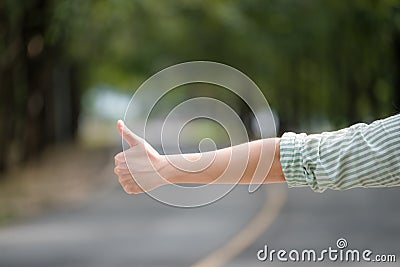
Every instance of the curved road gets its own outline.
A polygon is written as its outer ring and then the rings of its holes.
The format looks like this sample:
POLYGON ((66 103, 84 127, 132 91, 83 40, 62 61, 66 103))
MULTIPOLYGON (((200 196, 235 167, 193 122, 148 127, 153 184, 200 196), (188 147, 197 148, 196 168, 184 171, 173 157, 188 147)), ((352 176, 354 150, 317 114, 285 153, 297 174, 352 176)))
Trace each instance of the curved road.
MULTIPOLYGON (((308 189, 287 189, 287 200, 280 194, 286 194, 285 185, 277 186, 265 186, 252 194, 248 194, 246 186, 239 186, 223 199, 206 207, 191 209, 174 208, 159 203, 145 195, 129 196, 122 191, 113 176, 111 165, 104 167, 103 175, 112 177, 109 186, 78 207, 66 208, 46 214, 28 221, 0 229, 0 267, 11 267, 17 266, 44 267, 114 267, 137 266, 167 267, 186 266, 219 266, 265 266, 272 263, 257 261, 256 252, 267 244, 271 249, 312 249, 321 250, 330 246, 334 247, 338 238, 346 238, 350 248, 371 249, 374 253, 387 254, 395 254, 399 262, 400 223, 399 194, 398 189, 358 189, 341 192, 314 193, 308 189), (259 214, 265 215, 267 219, 257 218, 259 214), (279 193, 274 195, 265 188, 279 193), (215 251, 219 254, 212 256, 215 251)), ((384 263, 384 266, 398 266, 398 263, 384 263)), ((352 263, 352 266, 364 266, 364 263, 352 263)), ((383 264, 373 263, 368 266, 380 266, 383 264)), ((339 263, 325 262, 329 265, 335 265, 339 263)), ((302 262, 301 267, 310 265, 302 262)))

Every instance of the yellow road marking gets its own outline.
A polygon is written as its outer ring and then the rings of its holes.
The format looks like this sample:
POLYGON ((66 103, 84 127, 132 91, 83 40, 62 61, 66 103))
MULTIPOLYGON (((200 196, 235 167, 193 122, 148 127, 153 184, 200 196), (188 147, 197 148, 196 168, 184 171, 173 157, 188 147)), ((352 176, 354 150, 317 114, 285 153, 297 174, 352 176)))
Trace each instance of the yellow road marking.
POLYGON ((263 206, 252 220, 235 236, 225 245, 207 256, 193 265, 191 267, 216 267, 223 266, 253 243, 271 224, 275 220, 284 204, 286 202, 287 190, 285 185, 268 185, 265 191, 265 200, 263 206))

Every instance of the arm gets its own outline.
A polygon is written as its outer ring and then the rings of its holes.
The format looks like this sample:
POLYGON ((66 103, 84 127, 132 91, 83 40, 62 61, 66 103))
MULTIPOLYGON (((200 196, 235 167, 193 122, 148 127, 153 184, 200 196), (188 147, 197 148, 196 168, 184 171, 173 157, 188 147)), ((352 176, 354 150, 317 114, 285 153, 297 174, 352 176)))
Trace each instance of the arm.
POLYGON ((274 138, 259 140, 247 143, 210 152, 186 154, 168 155, 161 155, 142 139, 134 134, 119 120, 118 125, 119 132, 131 147, 115 156, 115 162, 116 166, 114 172, 119 176, 119 181, 127 193, 139 193, 151 190, 169 182, 177 184, 183 183, 202 184, 214 182, 232 184, 237 182, 248 185, 256 174, 261 177, 256 180, 263 183, 284 182, 285 180, 280 163, 279 138, 274 138), (238 175, 222 175, 228 170, 238 175), (244 168, 240 168, 236 171, 237 166, 244 166, 244 168), (270 166, 270 168, 262 168, 262 166, 270 166), (208 163, 203 169, 204 162, 208 163))
MULTIPOLYGON (((196 172, 190 172, 179 170, 171 164, 165 162, 165 166, 161 171, 170 182, 175 183, 196 183, 204 184, 216 181, 219 177, 223 178, 218 183, 234 184, 237 180, 242 184, 250 184, 251 181, 256 171, 257 164, 261 163, 261 150, 265 148, 267 154, 273 153, 273 158, 268 160, 262 164, 271 165, 269 172, 264 172, 263 183, 281 182, 285 181, 280 163, 279 142, 280 138, 270 138, 268 139, 258 140, 210 152, 185 154, 185 157, 191 162, 195 162, 201 157, 214 158, 208 167, 196 172), (238 166, 243 162, 247 163, 240 177, 230 176, 223 177, 223 172, 232 166, 238 166), (230 161, 232 154, 237 155, 230 161)), ((173 162, 180 162, 182 159, 182 155, 169 155, 168 159, 173 162)))
POLYGON ((280 138, 276 138, 260 140, 241 145, 206 153, 184 154, 189 158, 191 167, 196 167, 196 160, 200 157, 211 158, 210 153, 214 153, 213 161, 208 167, 197 172, 176 170, 170 161, 180 164, 186 160, 181 155, 161 156, 144 141, 133 134, 123 124, 119 123, 120 134, 129 142, 132 148, 115 156, 116 164, 115 172, 119 177, 119 181, 127 192, 136 193, 150 190, 168 182, 176 183, 209 183, 215 181, 219 183, 231 183, 236 182, 248 184, 254 176, 259 176, 257 180, 263 183, 286 181, 289 187, 302 187, 306 186, 317 192, 322 192, 327 189, 343 190, 355 187, 377 187, 400 186, 400 114, 381 120, 377 120, 369 125, 361 123, 336 131, 308 135, 304 134, 286 133, 280 138), (225 170, 229 170, 244 162, 246 165, 243 173, 239 172, 240 176, 228 175, 217 180, 225 170), (266 171, 257 172, 259 166, 272 166, 266 171), (135 163, 130 173, 126 161, 135 163), (141 189, 136 183, 138 179, 143 181, 141 189), (160 175, 169 181, 160 182, 160 175), (265 158, 265 154, 273 156, 265 158), (242 153, 247 148, 248 153, 242 153), (266 152, 263 157, 261 152, 266 152))

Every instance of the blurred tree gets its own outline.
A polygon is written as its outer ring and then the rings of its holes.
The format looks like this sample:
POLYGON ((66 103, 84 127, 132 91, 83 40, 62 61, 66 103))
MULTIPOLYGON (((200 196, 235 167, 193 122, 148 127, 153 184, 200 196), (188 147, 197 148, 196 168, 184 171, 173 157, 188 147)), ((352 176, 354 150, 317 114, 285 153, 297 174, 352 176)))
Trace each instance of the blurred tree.
POLYGON ((18 161, 33 158, 48 144, 53 142, 71 138, 74 134, 77 126, 78 104, 78 85, 75 79, 73 66, 64 55, 64 49, 60 40, 48 41, 48 31, 52 16, 53 7, 50 1, 43 0, 27 1, 10 1, 0 2, 0 38, 1 42, 0 49, 1 56, 0 69, 0 155, 0 171, 4 171, 10 159, 10 155, 16 155, 14 159, 18 161))
MULTIPOLYGON (((0 146, 0 169, 4 168, 12 144, 25 157, 32 156, 46 144, 71 138, 76 130, 81 89, 102 83, 129 90, 136 88, 149 76, 169 65, 192 60, 211 60, 228 64, 244 72, 257 83, 280 118, 281 132, 288 130, 305 130, 317 122, 327 120, 338 128, 355 122, 389 115, 400 108, 400 0, 356 0, 348 1, 326 0, 250 1, 228 0, 195 0, 161 1, 149 0, 119 1, 103 0, 91 1, 47 0, 17 1, 0 1, 0 146)), ((207 94, 227 101, 246 119, 249 111, 243 103, 219 90, 210 90, 207 94)))
MULTIPOLYGON (((393 110, 389 102, 398 94, 392 77, 397 77, 393 67, 396 63, 394 45, 396 19, 393 12, 399 5, 399 1, 353 1, 339 2, 334 0, 320 1, 278 1, 179 1, 138 1, 125 2, 97 1, 80 9, 76 17, 86 17, 86 23, 78 25, 73 44, 74 49, 90 66, 88 76, 92 83, 100 79, 128 88, 135 88, 142 81, 155 72, 170 65, 189 60, 211 60, 226 63, 243 71, 256 81, 274 108, 278 111, 282 124, 282 129, 302 130, 319 117, 327 117, 337 126, 344 126, 357 121, 389 114, 393 110), (101 44, 93 46, 99 39, 101 44)), ((248 110, 242 106, 243 114, 248 110)))

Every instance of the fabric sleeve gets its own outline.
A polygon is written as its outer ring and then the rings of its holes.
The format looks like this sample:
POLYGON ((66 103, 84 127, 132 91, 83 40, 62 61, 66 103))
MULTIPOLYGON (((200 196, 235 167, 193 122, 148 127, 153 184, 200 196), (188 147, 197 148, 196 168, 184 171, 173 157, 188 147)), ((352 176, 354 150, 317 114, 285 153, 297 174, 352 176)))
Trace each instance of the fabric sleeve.
POLYGON ((347 128, 337 131, 309 135, 305 134, 286 133, 281 137, 280 146, 280 159, 284 175, 289 187, 301 187, 308 186, 317 192, 322 192, 329 188, 336 190, 343 190, 355 187, 387 187, 400 185, 400 114, 385 119, 375 121, 370 124, 359 123, 347 128))

